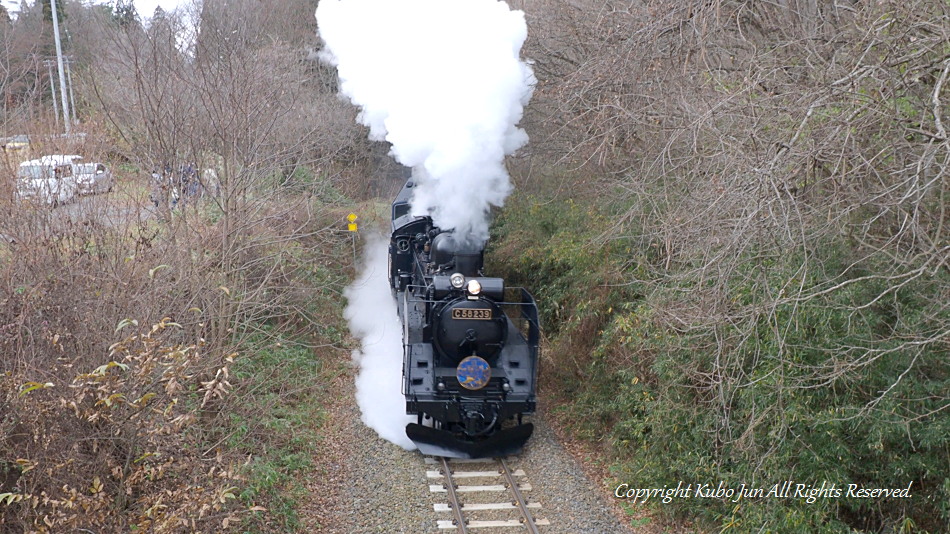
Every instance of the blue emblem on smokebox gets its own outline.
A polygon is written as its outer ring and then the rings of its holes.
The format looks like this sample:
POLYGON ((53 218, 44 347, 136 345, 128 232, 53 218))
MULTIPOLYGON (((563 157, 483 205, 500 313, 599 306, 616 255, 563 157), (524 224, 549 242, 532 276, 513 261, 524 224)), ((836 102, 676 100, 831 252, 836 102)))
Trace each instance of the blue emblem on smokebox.
POLYGON ((488 362, 482 358, 473 355, 465 358, 460 363, 457 368, 457 378, 461 386, 470 390, 477 390, 482 388, 488 383, 491 376, 491 368, 488 362))

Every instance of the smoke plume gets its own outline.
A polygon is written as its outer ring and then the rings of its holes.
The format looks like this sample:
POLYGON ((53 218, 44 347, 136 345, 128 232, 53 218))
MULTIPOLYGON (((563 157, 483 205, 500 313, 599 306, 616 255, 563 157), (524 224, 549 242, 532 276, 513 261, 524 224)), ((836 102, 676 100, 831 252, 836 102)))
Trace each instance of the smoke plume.
POLYGON ((489 0, 321 0, 316 12, 320 35, 325 45, 322 57, 338 68, 342 93, 362 109, 358 119, 370 128, 370 138, 391 142, 391 154, 402 164, 413 168, 416 185, 411 203, 414 215, 430 214, 439 228, 454 229, 459 237, 480 243, 487 239, 489 207, 502 205, 511 188, 503 159, 528 141, 525 132, 517 127, 536 80, 529 66, 518 57, 527 33, 523 11, 513 11, 503 2, 489 0))
POLYGON ((356 399, 361 412, 361 420, 385 439, 407 449, 416 448, 405 434, 405 426, 416 419, 405 413, 405 399, 401 392, 402 352, 401 326, 388 283, 388 243, 379 236, 372 236, 364 249, 364 264, 359 278, 343 292, 348 302, 344 314, 350 325, 351 331, 361 342, 361 348, 353 351, 353 359, 361 367, 356 382, 356 399))
MULTIPOLYGON (((488 212, 492 206, 501 206, 511 189, 503 158, 527 142, 527 134, 517 126, 535 83, 533 72, 518 56, 527 34, 524 14, 497 0, 321 0, 316 13, 320 35, 325 45, 321 57, 338 68, 341 92, 360 108, 359 120, 370 128, 370 138, 390 142, 392 155, 402 164, 412 168, 416 185, 411 203, 414 215, 430 215, 441 229, 454 229, 458 238, 481 245, 488 237, 488 212)), ((400 390, 402 355, 401 329, 387 280, 387 246, 381 239, 366 246, 366 265, 359 279, 345 292, 349 302, 345 312, 352 331, 363 344, 353 355, 361 369, 355 384, 363 421, 382 437, 408 449, 414 447, 405 434, 405 425, 414 419, 405 414, 405 402, 400 390)))

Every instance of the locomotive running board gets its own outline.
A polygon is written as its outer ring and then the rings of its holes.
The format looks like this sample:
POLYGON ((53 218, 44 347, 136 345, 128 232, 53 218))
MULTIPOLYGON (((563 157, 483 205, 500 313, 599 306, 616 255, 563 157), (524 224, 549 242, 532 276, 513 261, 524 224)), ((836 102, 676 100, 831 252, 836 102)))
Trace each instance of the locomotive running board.
POLYGON ((431 428, 414 423, 409 423, 406 428, 406 433, 423 454, 451 458, 470 459, 500 457, 517 454, 521 451, 533 432, 533 424, 529 423, 499 431, 484 440, 474 441, 468 441, 460 439, 450 432, 431 428))

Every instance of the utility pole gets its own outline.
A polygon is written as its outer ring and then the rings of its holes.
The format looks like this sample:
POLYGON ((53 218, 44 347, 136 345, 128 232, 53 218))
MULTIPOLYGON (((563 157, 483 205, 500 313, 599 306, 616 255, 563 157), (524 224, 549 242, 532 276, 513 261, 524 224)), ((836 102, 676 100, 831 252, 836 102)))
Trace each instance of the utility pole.
POLYGON ((65 132, 68 137, 70 130, 71 121, 69 115, 69 108, 66 89, 65 72, 63 61, 62 50, 59 28, 57 7, 56 0, 51 0, 51 6, 53 22, 54 35, 57 57, 57 64, 60 83, 60 89, 63 114, 65 126, 65 132))
POLYGON ((51 86, 52 99, 54 110, 54 115, 56 122, 57 128, 59 125, 59 112, 57 100, 56 89, 56 85, 53 77, 52 66, 53 62, 50 60, 45 60, 44 64, 48 67, 49 79, 51 86))

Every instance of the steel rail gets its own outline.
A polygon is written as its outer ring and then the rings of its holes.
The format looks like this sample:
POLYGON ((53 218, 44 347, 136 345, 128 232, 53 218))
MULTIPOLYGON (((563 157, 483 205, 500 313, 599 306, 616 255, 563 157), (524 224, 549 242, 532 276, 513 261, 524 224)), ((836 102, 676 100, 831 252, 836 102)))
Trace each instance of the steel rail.
POLYGON ((521 493, 516 482, 513 477, 504 458, 497 458, 502 468, 503 473, 511 490, 514 495, 516 500, 514 504, 518 507, 522 516, 524 525, 531 534, 539 534, 539 531, 530 512, 526 506, 526 502, 521 493))
POLYGON ((459 532, 462 534, 467 534, 468 531, 459 500, 456 491, 455 483, 452 477, 448 461, 445 457, 440 457, 443 468, 443 473, 445 477, 445 481, 444 485, 447 491, 449 498, 451 507, 455 516, 455 522, 459 532))

